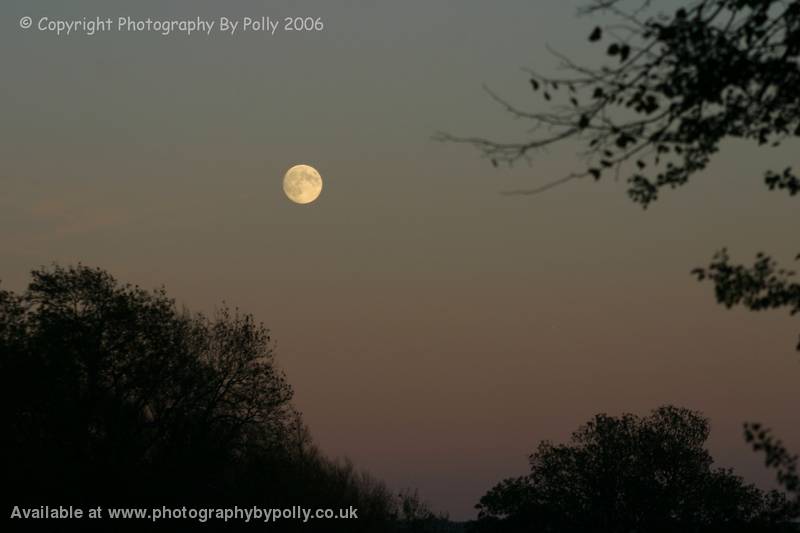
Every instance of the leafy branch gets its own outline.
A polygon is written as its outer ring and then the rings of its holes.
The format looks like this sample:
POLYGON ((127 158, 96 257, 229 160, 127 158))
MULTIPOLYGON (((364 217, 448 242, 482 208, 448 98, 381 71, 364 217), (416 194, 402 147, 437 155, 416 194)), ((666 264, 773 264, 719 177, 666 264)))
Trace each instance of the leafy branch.
MULTIPOLYGON (((608 172, 626 173, 631 199, 645 207, 657 199, 661 189, 678 187, 705 168, 724 137, 754 140, 760 145, 777 146, 789 137, 800 137, 800 101, 796 87, 800 86, 800 3, 780 0, 700 0, 669 15, 659 14, 646 16, 649 0, 631 14, 619 8, 620 0, 596 0, 581 13, 608 12, 620 19, 619 23, 594 28, 588 39, 594 43, 605 41, 609 63, 599 68, 585 67, 552 50, 568 76, 552 78, 530 70, 530 87, 554 107, 545 113, 523 110, 488 90, 491 97, 513 116, 533 123, 532 131, 543 133, 521 142, 498 142, 489 138, 438 133, 435 139, 472 145, 496 166, 502 163, 511 164, 545 147, 570 139, 585 143, 586 168, 545 186, 515 193, 536 193, 572 179, 591 177, 598 180, 608 172)), ((784 189, 793 195, 800 191, 800 179, 788 168, 781 173, 768 172, 764 179, 770 189, 784 189)))

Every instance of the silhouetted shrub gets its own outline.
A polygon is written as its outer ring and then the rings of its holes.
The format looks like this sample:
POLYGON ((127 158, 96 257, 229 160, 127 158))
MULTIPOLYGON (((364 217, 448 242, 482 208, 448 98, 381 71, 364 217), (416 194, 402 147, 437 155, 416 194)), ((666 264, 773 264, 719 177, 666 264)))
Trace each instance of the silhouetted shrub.
POLYGON ((744 482, 729 470, 712 468, 713 460, 704 446, 709 434, 709 422, 696 412, 674 407, 661 407, 645 418, 628 414, 618 417, 599 415, 575 432, 569 444, 557 445, 544 441, 530 457, 531 470, 527 476, 504 480, 488 492, 479 502, 479 519, 473 530, 481 532, 508 532, 535 531, 545 533, 596 532, 699 532, 792 531, 788 524, 793 516, 792 509, 782 494, 775 492, 766 493, 744 482))

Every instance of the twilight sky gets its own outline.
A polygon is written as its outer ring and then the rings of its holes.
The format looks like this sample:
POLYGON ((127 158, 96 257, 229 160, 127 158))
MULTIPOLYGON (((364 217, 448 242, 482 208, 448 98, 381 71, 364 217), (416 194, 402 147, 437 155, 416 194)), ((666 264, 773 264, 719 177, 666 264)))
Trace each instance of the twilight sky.
POLYGON ((772 479, 742 441, 741 422, 758 419, 775 428, 788 444, 800 449, 794 394, 800 375, 796 321, 779 313, 755 314, 716 306, 710 285, 700 285, 688 274, 724 245, 743 262, 762 249, 787 262, 798 252, 796 199, 766 190, 760 177, 765 169, 788 166, 795 146, 762 150, 743 143, 728 143, 705 174, 644 211, 627 200, 624 182, 573 183, 534 197, 506 197, 498 192, 537 184, 583 167, 569 144, 538 155, 531 165, 495 170, 468 148, 431 141, 437 130, 515 140, 525 136, 526 125, 505 115, 482 91, 483 82, 517 103, 538 108, 521 67, 553 72, 557 64, 545 45, 590 61, 598 56, 586 40, 594 21, 573 16, 582 2, 558 0, 322 1, 52 1, 6 0, 0 6, 0 121, 0 278, 6 288, 23 289, 30 269, 56 261, 104 267, 120 279, 153 288, 163 283, 180 304, 209 313, 223 300, 262 319, 277 338, 279 359, 296 391, 296 401, 322 450, 332 456, 347 456, 395 488, 414 487, 437 509, 467 519, 480 496, 501 478, 526 473, 526 456, 542 438, 561 441, 595 413, 645 412, 667 402, 697 409, 711 417, 713 456, 754 482, 772 479), (24 15, 52 18, 310 16, 324 19, 324 32, 299 34, 173 35, 118 33, 62 36, 18 27, 24 15), (317 203, 300 207, 285 199, 280 182, 286 169, 299 162, 314 165, 326 184, 317 203))

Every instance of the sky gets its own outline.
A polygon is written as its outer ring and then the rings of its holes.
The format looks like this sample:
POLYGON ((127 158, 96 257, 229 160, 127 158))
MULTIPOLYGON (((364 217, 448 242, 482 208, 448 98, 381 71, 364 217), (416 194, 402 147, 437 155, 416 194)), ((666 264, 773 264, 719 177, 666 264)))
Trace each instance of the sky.
POLYGON ((794 394, 800 374, 796 320, 777 312, 758 314, 718 307, 710 285, 697 283, 688 273, 725 245, 743 263, 765 250, 786 263, 797 253, 798 210, 788 195, 767 191, 760 180, 765 169, 789 166, 795 146, 764 150, 741 142, 727 142, 707 170, 645 211, 628 200, 624 181, 572 182, 537 196, 509 197, 500 192, 537 185, 583 167, 575 145, 556 146, 525 164, 495 169, 470 148, 433 141, 436 131, 509 140, 525 139, 529 125, 508 116, 484 93, 483 84, 526 108, 544 109, 530 90, 524 68, 556 73, 558 65, 547 46, 588 62, 599 57, 586 38, 597 21, 576 17, 578 1, 259 1, 7 1, 0 4, 0 279, 4 288, 23 290, 31 269, 55 262, 103 267, 124 281, 155 288, 163 284, 180 305, 210 313, 224 301, 264 322, 277 340, 278 360, 296 391, 295 400, 321 449, 332 457, 347 457, 396 489, 412 487, 437 510, 457 519, 472 518, 478 498, 502 478, 527 472, 527 457, 541 440, 561 441, 596 413, 645 413, 667 402, 701 411, 712 420, 711 450, 717 462, 766 487, 772 478, 742 440, 742 422, 755 419, 773 427, 786 443, 800 449, 794 394), (309 16, 323 20, 323 31, 194 35, 117 32, 63 35, 18 26, 22 16, 69 19, 117 17, 172 19, 309 16), (317 202, 295 205, 284 196, 280 182, 287 168, 300 163, 318 168, 325 186, 317 202))

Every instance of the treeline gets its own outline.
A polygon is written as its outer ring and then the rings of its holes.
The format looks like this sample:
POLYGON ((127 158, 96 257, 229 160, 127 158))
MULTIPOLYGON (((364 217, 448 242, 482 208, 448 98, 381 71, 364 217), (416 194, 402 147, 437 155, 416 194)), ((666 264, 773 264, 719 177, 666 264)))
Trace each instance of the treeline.
MULTIPOLYGON (((292 388, 276 364, 269 332, 249 315, 223 307, 211 317, 178 309, 164 290, 150 291, 120 283, 105 271, 84 267, 56 267, 34 271, 28 289, 20 294, 0 290, 0 407, 5 425, 1 451, 4 482, 12 498, 6 501, 6 518, 12 505, 140 506, 226 507, 231 506, 358 508, 358 520, 346 521, 347 532, 417 530, 440 521, 410 493, 399 496, 349 463, 329 460, 315 447, 299 412, 292 405, 292 388)), ((343 523, 321 522, 312 527, 282 520, 276 530, 342 530, 343 523)), ((115 522, 112 529, 143 530, 143 522, 115 522)), ((170 522, 164 526, 171 531, 198 528, 198 523, 170 522)))
MULTIPOLYGON (((271 525, 235 522, 203 524, 193 520, 158 522, 159 530, 182 531, 270 528, 276 531, 416 532, 547 533, 796 532, 800 501, 781 492, 759 490, 728 470, 716 468, 705 446, 710 430, 709 421, 696 412, 667 405, 644 417, 598 415, 575 432, 567 445, 542 442, 530 457, 530 473, 500 482, 478 502, 478 520, 459 525, 433 513, 414 492, 392 493, 384 484, 345 461, 331 461, 318 450, 292 401, 292 388, 276 363, 269 332, 251 316, 222 306, 212 317, 179 309, 163 290, 149 291, 120 283, 100 269, 58 266, 34 271, 28 288, 19 294, 0 289, 0 411, 5 425, 0 451, 5 492, 4 511, 8 519, 14 506, 30 508, 42 506, 173 508, 231 507, 358 509, 358 520, 281 521, 271 525)), ((12 529, 142 531, 153 527, 146 521, 45 521, 7 520, 12 529)))
POLYGON ((568 444, 541 443, 530 457, 530 471, 527 475, 502 481, 487 493, 478 503, 479 518, 468 530, 475 533, 623 533, 645 532, 652 533, 785 533, 798 531, 798 501, 779 491, 763 491, 726 469, 716 467, 705 445, 710 433, 710 422, 698 412, 666 405, 643 417, 631 414, 619 416, 598 415, 574 432, 568 444))

